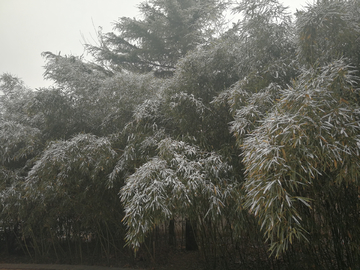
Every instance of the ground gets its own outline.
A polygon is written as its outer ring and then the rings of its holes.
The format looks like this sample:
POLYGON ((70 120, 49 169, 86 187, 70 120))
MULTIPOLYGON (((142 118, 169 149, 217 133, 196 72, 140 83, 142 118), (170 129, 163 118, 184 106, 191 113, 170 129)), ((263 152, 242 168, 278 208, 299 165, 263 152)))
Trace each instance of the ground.
POLYGON ((123 267, 89 266, 87 265, 79 265, 57 264, 40 264, 18 263, 15 259, 11 259, 7 258, 5 264, 1 257, 0 260, 0 270, 198 270, 203 269, 202 265, 199 259, 199 253, 195 251, 191 252, 181 251, 172 251, 167 254, 168 255, 166 261, 160 259, 162 261, 156 265, 145 266, 147 263, 139 261, 135 262, 133 266, 127 265, 123 267))

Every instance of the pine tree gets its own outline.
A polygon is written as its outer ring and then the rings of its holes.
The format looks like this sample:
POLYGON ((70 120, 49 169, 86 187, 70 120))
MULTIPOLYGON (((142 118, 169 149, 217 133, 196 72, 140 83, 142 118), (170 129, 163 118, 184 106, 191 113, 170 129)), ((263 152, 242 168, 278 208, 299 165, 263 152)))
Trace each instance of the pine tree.
POLYGON ((177 61, 199 45, 203 45, 212 38, 215 34, 222 17, 222 13, 226 5, 221 0, 203 0, 199 1, 191 0, 153 0, 142 3, 139 7, 143 19, 139 19, 123 17, 115 24, 116 33, 99 34, 100 46, 88 46, 89 50, 92 51, 98 62, 107 63, 114 69, 122 69, 141 73, 153 71, 159 76, 167 76, 173 74, 177 61))

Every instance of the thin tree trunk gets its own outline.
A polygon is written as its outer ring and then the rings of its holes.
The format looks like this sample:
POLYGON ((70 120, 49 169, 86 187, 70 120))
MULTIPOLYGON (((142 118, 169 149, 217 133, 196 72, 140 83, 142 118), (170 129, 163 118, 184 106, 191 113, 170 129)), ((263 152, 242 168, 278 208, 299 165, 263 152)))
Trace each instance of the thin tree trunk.
POLYGON ((189 219, 186 219, 185 237, 185 240, 186 250, 197 250, 198 248, 198 246, 196 242, 196 237, 194 227, 196 226, 194 223, 192 224, 189 219))
POLYGON ((169 246, 176 246, 176 242, 175 227, 175 220, 173 219, 171 219, 169 223, 168 229, 169 231, 169 235, 168 235, 169 237, 168 242, 169 246))

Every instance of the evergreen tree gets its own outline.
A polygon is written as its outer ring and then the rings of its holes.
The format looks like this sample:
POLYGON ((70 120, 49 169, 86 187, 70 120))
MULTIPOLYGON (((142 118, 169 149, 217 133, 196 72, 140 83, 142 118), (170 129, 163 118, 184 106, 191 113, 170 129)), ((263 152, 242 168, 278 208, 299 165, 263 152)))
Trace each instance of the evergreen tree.
POLYGON ((139 19, 123 17, 115 24, 115 29, 118 33, 108 33, 104 35, 100 33, 100 47, 89 46, 90 51, 92 51, 97 61, 108 64, 115 70, 122 69, 141 73, 153 71, 159 76, 167 76, 173 74, 177 61, 199 45, 203 45, 215 35, 221 21, 222 13, 227 5, 222 0, 152 0, 140 4, 139 8, 143 18, 139 19))

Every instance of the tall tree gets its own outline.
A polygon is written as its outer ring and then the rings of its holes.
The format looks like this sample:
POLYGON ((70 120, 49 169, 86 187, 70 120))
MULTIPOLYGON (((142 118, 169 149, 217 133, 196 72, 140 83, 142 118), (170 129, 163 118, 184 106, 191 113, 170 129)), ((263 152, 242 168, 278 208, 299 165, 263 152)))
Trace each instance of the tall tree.
POLYGON ((42 54, 46 57, 45 74, 45 78, 53 80, 55 84, 54 89, 42 89, 36 93, 36 97, 31 107, 31 115, 34 117, 42 117, 47 124, 48 132, 57 133, 59 138, 66 138, 80 132, 90 133, 98 135, 106 135, 110 132, 120 132, 131 118, 134 108, 144 100, 152 96, 160 87, 162 83, 150 74, 134 75, 130 73, 112 72, 92 62, 87 62, 80 57, 55 55, 49 52, 42 54))
POLYGON ((0 76, 0 119, 7 121, 13 121, 27 125, 31 125, 32 119, 27 116, 26 110, 30 103, 29 102, 34 95, 33 91, 27 87, 21 79, 7 73, 5 73, 0 76))
POLYGON ((99 62, 108 62, 113 69, 123 69, 138 72, 146 72, 153 71, 162 77, 174 73, 176 62, 190 51, 209 40, 215 33, 221 20, 223 11, 226 6, 225 1, 217 0, 152 0, 140 4, 139 9, 144 19, 134 19, 123 17, 115 24, 115 30, 119 33, 108 33, 104 35, 100 33, 100 47, 89 46, 90 51, 92 51, 99 62))
POLYGON ((348 58, 353 65, 359 66, 360 60, 360 50, 358 42, 360 35, 360 26, 359 11, 360 5, 359 1, 318 1, 318 4, 308 6, 306 12, 299 12, 296 25, 296 29, 298 48, 298 54, 302 62, 312 65, 323 64, 329 63, 342 57, 348 58))
POLYGON ((356 38, 358 31, 357 21, 359 16, 355 16, 357 1, 325 1, 309 7, 307 11, 298 14, 297 43, 299 52, 297 59, 300 63, 305 63, 306 67, 299 69, 300 73, 290 87, 277 86, 278 91, 277 95, 267 95, 263 91, 251 95, 243 89, 239 89, 240 97, 251 102, 249 106, 237 110, 232 128, 237 136, 244 152, 243 161, 246 167, 246 204, 258 219, 271 245, 271 250, 279 255, 297 240, 309 239, 310 243, 306 248, 320 258, 323 269, 330 267, 332 261, 336 261, 336 269, 352 268, 359 263, 359 253, 354 247, 359 231, 355 225, 358 221, 354 214, 359 208, 358 170, 359 166, 359 145, 358 141, 359 125, 359 100, 358 91, 359 79, 354 75, 358 73, 357 60, 357 43, 351 38, 356 38))
POLYGON ((57 256, 62 250, 62 240, 78 245, 78 252, 82 253, 81 248, 82 243, 88 237, 94 237, 97 244, 103 246, 103 254, 107 256, 115 253, 109 249, 109 245, 120 241, 122 245, 122 225, 119 221, 123 218, 122 208, 117 194, 122 183, 114 181, 109 185, 107 176, 112 169, 118 153, 114 149, 110 139, 87 134, 79 134, 71 139, 64 141, 54 141, 45 149, 29 172, 23 185, 23 197, 27 201, 21 204, 21 219, 24 223, 22 228, 24 236, 31 240, 36 254, 41 255, 45 249, 52 249, 57 256), (45 242, 44 239, 51 239, 45 242))

